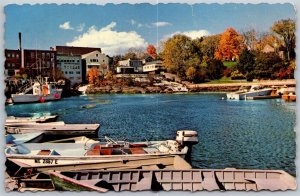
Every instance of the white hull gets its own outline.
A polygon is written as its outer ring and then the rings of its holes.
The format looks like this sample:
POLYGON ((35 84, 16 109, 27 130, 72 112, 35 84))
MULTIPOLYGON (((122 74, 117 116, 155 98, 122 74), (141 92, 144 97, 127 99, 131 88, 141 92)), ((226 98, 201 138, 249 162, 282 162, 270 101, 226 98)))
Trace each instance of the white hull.
POLYGON ((247 98, 248 97, 262 96, 266 96, 271 94, 272 90, 273 89, 269 88, 267 89, 259 90, 251 92, 239 92, 227 93, 226 96, 227 94, 227 99, 243 100, 247 98))
POLYGON ((49 94, 44 96, 42 95, 24 94, 12 94, 12 97, 13 103, 31 103, 40 102, 49 101, 60 100, 61 98, 61 96, 62 90, 60 89, 59 88, 55 94, 49 94))

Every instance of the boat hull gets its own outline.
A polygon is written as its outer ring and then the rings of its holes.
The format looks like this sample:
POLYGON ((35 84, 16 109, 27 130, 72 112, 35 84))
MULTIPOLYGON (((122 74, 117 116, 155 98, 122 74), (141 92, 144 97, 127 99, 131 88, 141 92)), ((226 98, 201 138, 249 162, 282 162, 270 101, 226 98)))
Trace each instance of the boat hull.
POLYGON ((246 97, 248 97, 265 96, 270 95, 272 91, 271 87, 270 89, 261 90, 252 92, 238 93, 232 92, 234 93, 228 93, 226 94, 227 98, 227 99, 240 100, 244 100, 248 98, 246 97))
POLYGON ((11 94, 13 103, 17 104, 20 103, 34 103, 39 102, 52 101, 59 100, 61 99, 62 89, 57 89, 55 93, 46 95, 42 95, 24 94, 11 94))

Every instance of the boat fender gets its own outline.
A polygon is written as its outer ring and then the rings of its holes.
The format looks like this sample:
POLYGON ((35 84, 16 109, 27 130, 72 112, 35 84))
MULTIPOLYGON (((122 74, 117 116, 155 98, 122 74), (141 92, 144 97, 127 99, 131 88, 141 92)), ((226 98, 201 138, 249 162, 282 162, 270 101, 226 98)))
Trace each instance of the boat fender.
POLYGON ((58 93, 55 93, 54 96, 56 99, 59 99, 60 97, 58 93))
POLYGON ((46 102, 45 101, 45 98, 44 97, 40 97, 39 101, 42 103, 46 102))

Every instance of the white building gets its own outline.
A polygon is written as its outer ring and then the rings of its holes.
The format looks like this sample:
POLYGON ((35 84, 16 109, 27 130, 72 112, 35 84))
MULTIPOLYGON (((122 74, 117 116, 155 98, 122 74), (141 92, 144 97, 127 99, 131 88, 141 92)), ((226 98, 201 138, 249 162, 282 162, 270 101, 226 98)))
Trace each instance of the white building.
POLYGON ((143 72, 159 72, 163 70, 164 70, 164 68, 162 64, 162 61, 154 61, 150 62, 145 63, 144 67, 143 65, 143 72))
POLYGON ((109 68, 109 57, 97 50, 83 55, 82 54, 81 58, 86 61, 86 74, 88 74, 89 70, 94 67, 98 69, 98 70, 104 74, 106 74, 109 68))
POLYGON ((131 73, 129 72, 138 73, 142 73, 143 71, 143 62, 142 60, 138 60, 126 59, 128 60, 123 60, 118 62, 117 73, 131 73))
POLYGON ((77 83, 82 83, 82 71, 81 56, 62 55, 57 55, 57 67, 63 72, 65 77, 71 81, 71 85, 73 85, 77 83))

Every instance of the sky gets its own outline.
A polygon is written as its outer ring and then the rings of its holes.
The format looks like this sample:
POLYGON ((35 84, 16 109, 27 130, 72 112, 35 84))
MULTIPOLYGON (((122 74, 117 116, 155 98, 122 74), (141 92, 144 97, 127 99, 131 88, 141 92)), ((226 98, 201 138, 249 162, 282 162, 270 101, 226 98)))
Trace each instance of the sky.
POLYGON ((28 49, 47 49, 59 45, 91 47, 100 47, 104 53, 111 56, 125 52, 132 48, 146 48, 149 43, 158 46, 161 41, 165 40, 175 34, 180 33, 187 35, 193 39, 204 36, 222 33, 229 27, 234 27, 238 32, 246 31, 252 28, 259 32, 268 32, 273 23, 279 20, 288 18, 295 19, 295 10, 291 4, 198 4, 191 5, 185 4, 163 4, 153 5, 152 4, 108 4, 104 5, 82 4, 76 5, 72 4, 58 5, 54 4, 32 5, 7 5, 4 9, 6 18, 5 25, 5 48, 10 49, 18 49, 18 32, 22 32, 22 47, 28 49))

